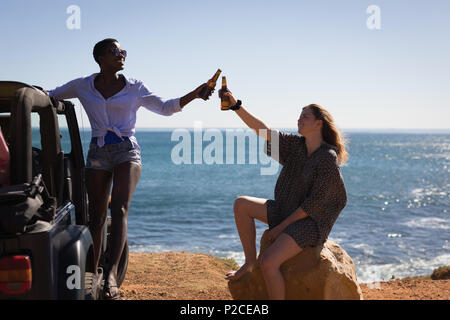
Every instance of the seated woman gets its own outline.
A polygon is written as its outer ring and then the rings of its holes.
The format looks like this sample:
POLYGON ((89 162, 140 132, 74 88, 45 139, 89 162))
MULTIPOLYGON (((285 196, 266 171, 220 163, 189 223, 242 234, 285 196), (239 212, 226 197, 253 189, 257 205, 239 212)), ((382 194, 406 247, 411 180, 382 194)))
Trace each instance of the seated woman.
POLYGON ((345 206, 347 201, 346 190, 339 166, 343 164, 348 157, 343 140, 329 112, 319 105, 313 104, 304 107, 297 123, 299 135, 282 133, 267 127, 263 122, 252 115, 236 101, 230 92, 224 93, 220 91, 218 96, 225 95, 229 97, 232 108, 243 121, 260 136, 267 139, 267 153, 277 160, 283 167, 276 183, 273 200, 244 196, 238 197, 233 205, 236 224, 245 255, 245 262, 239 270, 227 272, 226 280, 235 280, 253 269, 257 265, 255 218, 269 225, 269 238, 274 242, 262 255, 259 262, 270 299, 285 299, 285 284, 279 267, 286 261, 295 256, 308 246, 315 247, 325 242, 338 216, 345 206))

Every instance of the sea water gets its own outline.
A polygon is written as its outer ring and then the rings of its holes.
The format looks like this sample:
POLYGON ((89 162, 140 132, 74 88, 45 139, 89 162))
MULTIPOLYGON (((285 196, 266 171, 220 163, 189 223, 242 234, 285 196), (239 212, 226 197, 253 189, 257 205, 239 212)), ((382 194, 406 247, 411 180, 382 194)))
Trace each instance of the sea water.
MULTIPOLYGON (((362 282, 373 282, 408 276, 428 274, 436 267, 450 264, 450 133, 409 133, 347 132, 349 160, 341 169, 348 194, 348 202, 335 224, 329 238, 337 242, 352 258, 355 263, 358 280, 362 282)), ((243 251, 235 225, 233 210, 234 200, 241 195, 272 199, 278 174, 268 175, 261 175, 261 163, 250 163, 251 153, 262 150, 251 148, 249 142, 245 145, 246 160, 243 164, 236 160, 232 163, 196 164, 174 163, 172 150, 181 141, 172 139, 173 130, 160 131, 137 129, 136 136, 141 148, 143 165, 140 179, 129 210, 128 239, 130 250, 136 252, 186 251, 206 253, 221 257, 233 258, 241 265, 244 261, 243 251)), ((90 132, 81 130, 85 155, 90 139, 90 132)), ((267 226, 257 220, 257 245, 259 251, 259 239, 267 226)), ((67 148, 67 132, 62 130, 63 147, 67 148)), ((237 142, 226 140, 223 132, 223 145, 237 142)), ((38 132, 33 131, 33 140, 37 140, 38 132)), ((202 151, 211 142, 203 142, 202 151)))

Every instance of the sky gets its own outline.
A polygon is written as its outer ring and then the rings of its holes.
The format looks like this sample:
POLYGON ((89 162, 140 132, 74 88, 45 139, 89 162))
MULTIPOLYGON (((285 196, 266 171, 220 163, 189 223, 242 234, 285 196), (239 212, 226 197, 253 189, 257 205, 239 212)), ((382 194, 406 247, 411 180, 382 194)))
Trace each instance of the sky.
MULTIPOLYGON (((105 38, 114 37, 128 53, 123 74, 141 80, 156 94, 166 99, 183 96, 211 77, 219 67, 227 78, 229 88, 250 112, 273 128, 295 128, 302 107, 316 102, 331 112, 340 129, 450 129, 450 0, 415 1, 393 0, 266 1, 166 0, 162 1, 136 0, 121 1, 109 0, 68 1, 64 0, 0 0, 1 80, 13 80, 52 89, 73 79, 100 71, 91 54, 95 43, 105 38), (78 7, 79 13, 67 9, 74 5, 78 7), (367 9, 376 6, 376 12, 367 9)), ((219 79, 214 96, 208 101, 194 100, 180 112, 169 117, 160 116, 142 108, 138 111, 136 127, 141 128, 193 128, 199 121, 204 128, 223 128, 246 127, 233 111, 220 111, 220 101, 216 94, 220 85, 219 79)), ((83 127, 90 126, 84 113, 83 127)))

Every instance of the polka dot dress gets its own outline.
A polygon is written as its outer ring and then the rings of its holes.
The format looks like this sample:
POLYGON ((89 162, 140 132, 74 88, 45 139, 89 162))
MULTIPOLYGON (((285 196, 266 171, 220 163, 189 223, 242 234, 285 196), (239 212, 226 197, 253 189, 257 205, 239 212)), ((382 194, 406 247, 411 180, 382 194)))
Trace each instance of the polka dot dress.
POLYGON ((279 132, 272 130, 275 134, 272 138, 270 143, 266 143, 266 153, 278 161, 283 166, 276 184, 274 194, 274 200, 267 200, 267 211, 269 228, 275 227, 300 207, 305 211, 308 217, 297 221, 288 226, 283 232, 292 237, 301 248, 312 247, 319 245, 325 242, 338 216, 345 206, 347 202, 346 190, 339 166, 335 147, 325 142, 308 157, 305 138, 301 136, 279 132))

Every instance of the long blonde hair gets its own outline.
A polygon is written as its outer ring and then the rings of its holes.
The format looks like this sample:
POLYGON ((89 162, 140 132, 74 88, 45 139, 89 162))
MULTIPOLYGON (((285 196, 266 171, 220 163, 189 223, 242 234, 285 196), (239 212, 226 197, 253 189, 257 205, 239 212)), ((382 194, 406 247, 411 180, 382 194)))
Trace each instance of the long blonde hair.
POLYGON ((318 120, 322 120, 323 124, 322 129, 322 136, 325 142, 336 147, 339 165, 344 165, 347 160, 349 155, 345 149, 347 142, 345 138, 336 125, 332 116, 326 109, 321 106, 317 104, 310 104, 302 109, 308 109, 312 111, 317 121, 318 120))

